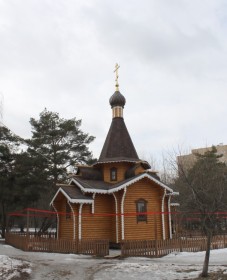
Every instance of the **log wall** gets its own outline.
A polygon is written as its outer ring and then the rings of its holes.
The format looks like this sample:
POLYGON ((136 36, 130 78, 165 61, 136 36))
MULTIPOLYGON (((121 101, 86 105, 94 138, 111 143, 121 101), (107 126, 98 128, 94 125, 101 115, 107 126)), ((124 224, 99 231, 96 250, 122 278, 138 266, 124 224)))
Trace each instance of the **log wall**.
POLYGON ((103 170, 104 180, 105 182, 114 183, 116 183, 125 180, 125 173, 127 170, 131 165, 132 164, 128 163, 123 162, 121 163, 108 163, 103 166, 103 170), (113 168, 114 166, 117 170, 117 180, 115 181, 111 181, 110 176, 110 169, 113 168))
POLYGON ((161 214, 157 215, 147 215, 147 221, 141 221, 137 222, 137 216, 127 216, 127 213, 136 213, 136 201, 139 199, 145 199, 147 202, 147 212, 161 212, 161 205, 163 194, 163 189, 153 183, 149 179, 145 178, 133 184, 133 185, 128 187, 125 199, 125 203, 124 207, 125 211, 125 239, 133 240, 140 239, 145 239, 149 240, 156 239, 162 239, 162 221, 161 214))
POLYGON ((95 204, 94 209, 95 211, 94 215, 91 215, 91 205, 84 205, 82 211, 82 238, 91 238, 108 239, 112 242, 115 242, 115 237, 116 233, 115 228, 115 203, 114 199, 112 195, 96 194, 95 199, 95 204), (108 215, 112 213, 112 216, 108 215))

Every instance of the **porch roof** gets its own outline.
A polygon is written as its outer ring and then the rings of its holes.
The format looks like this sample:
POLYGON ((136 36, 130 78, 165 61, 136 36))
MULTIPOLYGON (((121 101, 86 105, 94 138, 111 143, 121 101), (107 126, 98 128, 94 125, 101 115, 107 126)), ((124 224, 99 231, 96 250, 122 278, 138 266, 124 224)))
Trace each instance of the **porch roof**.
POLYGON ((60 184, 59 187, 60 187, 55 195, 52 200, 50 204, 52 204, 56 199, 59 193, 61 193, 66 197, 69 202, 74 203, 93 203, 93 199, 91 195, 87 194, 83 194, 82 190, 80 188, 76 188, 72 185, 66 185, 60 184))

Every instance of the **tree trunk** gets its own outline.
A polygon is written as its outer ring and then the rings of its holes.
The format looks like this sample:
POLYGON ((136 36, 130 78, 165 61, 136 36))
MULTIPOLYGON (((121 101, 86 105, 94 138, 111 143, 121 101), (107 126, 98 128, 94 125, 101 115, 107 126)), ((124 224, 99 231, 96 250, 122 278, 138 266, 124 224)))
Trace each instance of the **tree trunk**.
POLYGON ((209 262, 210 252, 211 243, 212 237, 212 233, 209 231, 207 235, 207 243, 205 257, 204 261, 203 268, 201 275, 203 277, 207 277, 208 275, 209 262))
POLYGON ((5 211, 4 202, 1 203, 2 212, 1 227, 2 234, 1 232, 2 238, 5 238, 6 224, 6 215, 5 211))

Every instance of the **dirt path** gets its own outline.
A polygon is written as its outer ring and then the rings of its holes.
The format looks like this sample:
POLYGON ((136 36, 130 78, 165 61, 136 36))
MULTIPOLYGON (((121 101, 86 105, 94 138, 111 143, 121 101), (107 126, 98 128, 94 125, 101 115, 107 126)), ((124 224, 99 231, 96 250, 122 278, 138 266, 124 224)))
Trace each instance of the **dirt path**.
POLYGON ((19 279, 23 280, 27 279, 38 280, 73 280, 77 279, 92 280, 94 279, 94 274, 104 268, 109 267, 113 265, 115 261, 109 260, 98 259, 90 256, 67 254, 38 253, 32 252, 24 252, 7 245, 0 245, 0 255, 7 255, 8 257, 28 262, 31 266, 32 272, 29 278, 26 273, 23 273, 19 279))
MULTIPOLYGON (((2 265, 6 261, 9 265, 5 268, 0 268, 0 279, 9 280, 77 280, 117 280, 122 279, 129 280, 135 280, 139 279, 143 280, 152 278, 154 280, 199 279, 198 276, 201 271, 204 256, 204 252, 195 253, 190 256, 190 253, 181 253, 171 254, 163 258, 158 259, 138 258, 116 259, 102 259, 84 255, 64 254, 46 253, 24 252, 7 245, 0 244, 0 257, 2 257, 2 265), (13 273, 18 273, 14 278, 10 277, 13 273), (15 259, 23 261, 23 262, 14 261, 15 259), (27 269, 31 268, 31 274, 27 269), (17 263, 21 264, 18 267, 17 263)), ((212 252, 213 258, 211 257, 210 265, 211 277, 207 279, 213 279, 227 280, 227 252, 225 248, 224 250, 217 250, 212 252), (216 253, 218 257, 215 257, 216 253)))

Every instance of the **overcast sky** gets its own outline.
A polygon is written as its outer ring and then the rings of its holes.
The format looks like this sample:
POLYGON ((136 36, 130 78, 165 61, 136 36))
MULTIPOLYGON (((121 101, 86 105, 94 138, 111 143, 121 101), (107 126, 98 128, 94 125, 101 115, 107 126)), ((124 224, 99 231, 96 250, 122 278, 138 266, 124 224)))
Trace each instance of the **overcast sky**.
POLYGON ((227 145, 227 0, 219 0, 86 0, 0 0, 0 98, 3 102, 3 111, 2 122, 19 135, 23 137, 30 137, 31 133, 29 121, 31 117, 38 118, 41 111, 45 108, 59 113, 61 117, 82 119, 82 129, 97 138, 91 146, 94 156, 98 157, 110 125, 112 116, 109 100, 115 89, 114 67, 116 62, 120 63, 119 76, 120 91, 127 98, 124 113, 125 121, 139 156, 150 155, 158 159, 163 152, 177 146, 196 148, 223 143, 227 145))

